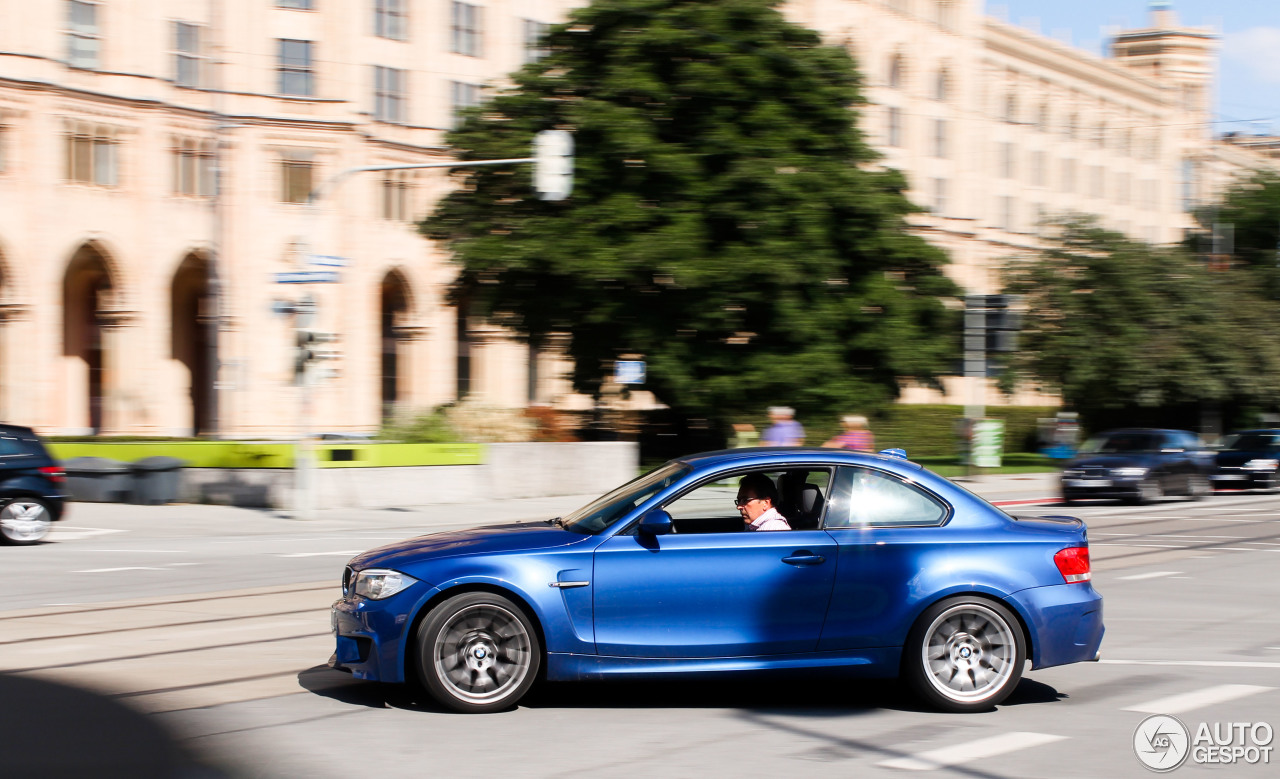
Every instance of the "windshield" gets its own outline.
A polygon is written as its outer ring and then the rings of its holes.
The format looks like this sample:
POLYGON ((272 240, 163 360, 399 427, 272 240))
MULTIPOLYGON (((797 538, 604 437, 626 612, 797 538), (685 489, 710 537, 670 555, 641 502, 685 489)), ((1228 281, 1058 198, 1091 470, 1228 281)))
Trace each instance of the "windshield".
POLYGON ((1117 453, 1146 452, 1153 451, 1156 447, 1156 436, 1148 433, 1119 433, 1110 435, 1100 436, 1089 440, 1080 451, 1081 454, 1117 453))
POLYGON ((599 533, 630 511, 638 506, 688 473, 690 466, 678 463, 669 463, 627 483, 563 518, 561 525, 572 531, 587 534, 599 533))
POLYGON ((1269 451, 1280 448, 1280 435, 1269 433, 1245 433, 1228 436, 1223 442, 1221 448, 1226 450, 1247 451, 1269 451))

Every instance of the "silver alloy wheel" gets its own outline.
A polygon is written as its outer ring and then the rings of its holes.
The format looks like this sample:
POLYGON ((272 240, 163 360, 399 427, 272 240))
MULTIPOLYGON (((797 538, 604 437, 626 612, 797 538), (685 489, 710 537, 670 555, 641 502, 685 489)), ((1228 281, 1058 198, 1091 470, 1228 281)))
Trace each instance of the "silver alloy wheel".
POLYGON ((451 695, 475 705, 499 701, 519 688, 530 672, 533 660, 530 636, 521 620, 513 613, 498 605, 482 603, 468 606, 453 614, 435 636, 433 651, 436 674, 451 695))
POLYGON ((992 609, 977 603, 962 603, 941 612, 926 629, 921 647, 921 657, 927 682, 944 697, 953 701, 973 703, 979 702, 999 692, 1014 675, 1017 646, 1011 627, 1004 618, 992 609))
POLYGON ((0 508, 0 532, 6 541, 18 544, 30 544, 40 541, 48 535, 52 520, 46 507, 38 500, 18 498, 0 508))

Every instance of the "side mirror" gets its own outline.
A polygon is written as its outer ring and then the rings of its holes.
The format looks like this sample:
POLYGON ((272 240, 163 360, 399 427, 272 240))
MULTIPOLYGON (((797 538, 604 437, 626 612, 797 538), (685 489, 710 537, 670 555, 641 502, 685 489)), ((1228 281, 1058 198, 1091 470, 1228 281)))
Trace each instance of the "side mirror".
POLYGON ((656 509, 644 515, 639 523, 639 531, 645 534, 655 536, 670 534, 673 532, 673 522, 669 513, 661 509, 656 509))

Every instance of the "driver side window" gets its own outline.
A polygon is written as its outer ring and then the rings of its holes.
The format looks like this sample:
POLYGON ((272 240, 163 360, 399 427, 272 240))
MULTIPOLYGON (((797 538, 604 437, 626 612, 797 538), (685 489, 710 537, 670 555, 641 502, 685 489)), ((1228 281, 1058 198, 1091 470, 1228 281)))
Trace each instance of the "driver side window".
MULTIPOLYGON (((745 470, 724 475, 711 482, 704 483, 662 507, 671 515, 676 534, 743 532, 745 523, 735 503, 740 480, 751 470, 745 470)), ((793 530, 817 529, 831 478, 830 470, 815 468, 790 468, 762 472, 778 487, 779 499, 775 507, 787 520, 793 530)))

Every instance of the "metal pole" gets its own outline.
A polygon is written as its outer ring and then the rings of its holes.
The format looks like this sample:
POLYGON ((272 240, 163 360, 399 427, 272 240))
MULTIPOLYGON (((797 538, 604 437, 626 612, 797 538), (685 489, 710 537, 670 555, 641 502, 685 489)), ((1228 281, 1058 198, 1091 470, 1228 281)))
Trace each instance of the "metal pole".
POLYGON ((965 409, 966 457, 966 476, 972 476, 974 472, 973 459, 973 431, 975 423, 985 415, 986 361, 986 327, 987 305, 986 295, 968 295, 965 299, 964 330, 964 371, 969 385, 968 400, 965 409))
MULTIPOLYGON (((223 293, 220 268, 223 234, 225 223, 223 142, 226 124, 222 109, 222 77, 223 57, 221 0, 210 0, 210 32, 213 38, 210 76, 213 93, 214 140, 212 166, 213 182, 211 226, 212 232, 207 270, 206 352, 205 356, 208 387, 206 398, 209 428, 207 433, 214 438, 220 438, 222 433, 220 394, 220 351, 223 293)), ((199 409, 193 409, 194 414, 198 422, 199 409)))

